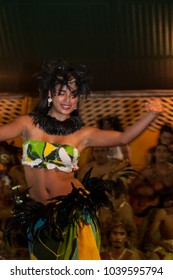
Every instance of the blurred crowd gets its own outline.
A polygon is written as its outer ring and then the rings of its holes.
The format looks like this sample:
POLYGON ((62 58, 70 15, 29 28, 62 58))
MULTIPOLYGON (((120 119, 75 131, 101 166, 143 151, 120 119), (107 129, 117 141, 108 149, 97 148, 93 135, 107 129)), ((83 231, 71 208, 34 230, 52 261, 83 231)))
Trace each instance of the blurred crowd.
MULTIPOLYGON (((94 147, 90 152, 91 156, 87 163, 83 164, 78 173, 78 178, 81 180, 87 171, 92 167, 92 176, 113 180, 113 187, 111 192, 112 208, 101 208, 98 213, 101 231, 101 255, 102 259, 121 259, 125 260, 129 259, 160 260, 173 259, 173 127, 168 123, 161 125, 156 145, 150 148, 146 153, 146 162, 144 167, 135 171, 135 167, 131 165, 130 150, 129 146, 112 148, 102 148, 94 147)), ((122 131, 118 117, 108 117, 100 120, 98 126, 102 129, 112 129, 122 131)))
POLYGON ((24 172, 23 167, 21 164, 21 158, 22 152, 21 148, 15 147, 12 142, 11 144, 5 142, 0 142, 0 259, 27 259, 29 258, 27 246, 27 242, 26 238, 17 229, 12 232, 10 238, 8 238, 6 230, 11 214, 13 207, 13 195, 12 188, 18 185, 21 187, 26 188, 26 184, 24 172), (12 243, 10 240, 12 237, 12 243))

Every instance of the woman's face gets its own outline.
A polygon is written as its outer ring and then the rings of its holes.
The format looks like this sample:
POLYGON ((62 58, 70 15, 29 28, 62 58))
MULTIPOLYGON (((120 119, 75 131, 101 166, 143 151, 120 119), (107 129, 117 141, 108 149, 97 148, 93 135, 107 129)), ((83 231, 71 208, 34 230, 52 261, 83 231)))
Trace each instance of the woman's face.
POLYGON ((69 86, 65 85, 62 88, 62 86, 58 84, 55 87, 55 93, 52 97, 52 106, 50 111, 55 113, 56 117, 57 115, 61 120, 68 118, 73 111, 75 109, 76 109, 79 98, 77 94, 77 88, 75 82, 73 82, 68 85, 69 86))

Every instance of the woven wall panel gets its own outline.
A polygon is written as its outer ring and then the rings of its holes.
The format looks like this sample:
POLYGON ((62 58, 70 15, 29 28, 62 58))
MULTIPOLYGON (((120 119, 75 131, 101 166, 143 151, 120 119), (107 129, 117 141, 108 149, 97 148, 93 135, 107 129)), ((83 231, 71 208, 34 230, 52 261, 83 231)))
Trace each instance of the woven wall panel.
MULTIPOLYGON (((145 113, 145 107, 144 105, 146 101, 146 97, 125 97, 127 98, 119 97, 94 97, 89 99, 82 102, 80 108, 80 112, 84 121, 86 125, 90 125, 96 127, 97 125, 97 120, 103 117, 111 115, 111 116, 115 115, 118 116, 124 129, 131 125, 141 117, 141 115, 145 113)), ((158 130, 163 123, 168 122, 172 124, 173 116, 173 97, 162 97, 163 104, 165 109, 163 114, 156 119, 148 128, 153 131, 158 130)))
MULTIPOLYGON (((141 115, 145 113, 145 109, 144 105, 148 97, 133 96, 123 97, 109 96, 111 97, 98 96, 95 94, 87 100, 82 101, 80 105, 80 113, 86 125, 97 127, 97 120, 105 116, 114 115, 118 116, 124 129, 132 124, 141 117, 141 115)), ((8 96, 4 97, 0 96, 0 125, 11 122, 16 116, 30 112, 35 105, 37 100, 36 98, 27 97, 19 96, 14 97, 8 96)), ((173 97, 163 96, 161 98, 164 105, 164 113, 155 120, 149 127, 149 129, 154 131, 158 130, 163 123, 168 122, 172 124, 173 116, 173 97)))
POLYGON ((27 100, 28 98, 20 96, 14 97, 10 97, 9 95, 7 99, 7 97, 0 98, 0 109, 1 107, 0 114, 0 125, 2 125, 8 123, 14 119, 16 117, 27 112, 26 107, 27 100))

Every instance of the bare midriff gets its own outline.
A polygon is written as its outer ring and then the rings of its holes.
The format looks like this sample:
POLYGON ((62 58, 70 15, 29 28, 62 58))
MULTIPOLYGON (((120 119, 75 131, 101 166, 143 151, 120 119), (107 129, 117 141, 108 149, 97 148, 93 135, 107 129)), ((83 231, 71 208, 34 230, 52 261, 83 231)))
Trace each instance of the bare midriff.
POLYGON ((72 183, 77 188, 83 187, 80 181, 75 178, 74 179, 73 173, 69 173, 60 171, 56 168, 57 169, 48 170, 41 168, 43 169, 35 169, 28 166, 24 166, 26 179, 29 190, 30 197, 39 202, 46 204, 50 202, 49 200, 57 196, 60 196, 69 194, 72 190, 72 183))

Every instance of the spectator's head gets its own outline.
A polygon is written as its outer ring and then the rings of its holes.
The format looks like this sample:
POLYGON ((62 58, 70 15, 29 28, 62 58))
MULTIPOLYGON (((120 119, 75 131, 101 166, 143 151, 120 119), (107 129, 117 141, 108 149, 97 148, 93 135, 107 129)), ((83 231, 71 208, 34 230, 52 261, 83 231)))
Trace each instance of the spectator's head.
POLYGON ((169 146, 170 145, 173 143, 173 129, 171 125, 167 123, 163 125, 160 130, 159 136, 159 140, 158 142, 169 146))
POLYGON ((106 160, 107 162, 108 148, 106 147, 93 147, 92 152, 92 156, 94 161, 99 165, 105 164, 106 160))
POLYGON ((125 248, 127 245, 128 237, 130 232, 130 228, 129 227, 126 223, 119 219, 114 219, 116 220, 112 220, 112 225, 111 225, 107 234, 108 241, 111 247, 119 249, 120 248, 125 248))
POLYGON ((103 118, 102 118, 98 120, 98 126, 100 129, 109 130, 121 131, 122 133, 123 129, 122 127, 119 119, 118 116, 108 116, 103 118))
POLYGON ((168 146, 164 144, 158 144, 155 148, 154 157, 155 155, 155 161, 158 163, 163 163, 169 161, 170 155, 170 151, 168 146))
POLYGON ((0 163, 5 166, 7 166, 11 164, 12 162, 12 157, 10 151, 9 146, 7 142, 3 141, 4 142, 0 142, 0 163))

